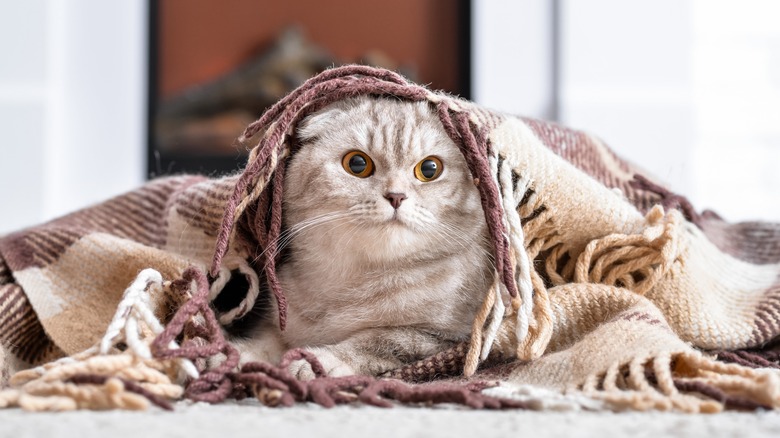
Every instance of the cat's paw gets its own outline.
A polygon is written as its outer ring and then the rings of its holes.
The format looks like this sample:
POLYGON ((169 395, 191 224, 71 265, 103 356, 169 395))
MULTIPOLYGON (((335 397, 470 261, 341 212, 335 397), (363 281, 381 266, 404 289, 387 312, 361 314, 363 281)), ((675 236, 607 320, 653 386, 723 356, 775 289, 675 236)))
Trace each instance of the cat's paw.
MULTIPOLYGON (((330 351, 324 348, 312 348, 307 350, 315 355, 318 360, 322 365, 327 375, 331 377, 337 377, 353 375, 355 374, 354 370, 348 365, 338 358, 330 351)), ((313 380, 316 376, 309 362, 305 360, 298 360, 291 363, 288 369, 294 377, 300 380, 313 380)))
POLYGON ((239 363, 242 365, 249 362, 261 362, 278 363, 281 359, 282 355, 286 349, 282 341, 280 336, 271 330, 264 330, 258 334, 254 334, 248 338, 241 338, 231 339, 231 343, 239 352, 240 356, 239 363))

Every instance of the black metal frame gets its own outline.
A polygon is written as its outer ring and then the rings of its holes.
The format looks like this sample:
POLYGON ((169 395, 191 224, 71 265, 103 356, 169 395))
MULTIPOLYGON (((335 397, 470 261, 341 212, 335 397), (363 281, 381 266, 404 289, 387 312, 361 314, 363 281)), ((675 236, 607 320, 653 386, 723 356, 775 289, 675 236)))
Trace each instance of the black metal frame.
MULTIPOLYGON (((147 178, 152 178, 164 175, 187 173, 200 173, 210 175, 221 175, 236 172, 244 166, 246 157, 237 153, 233 157, 223 154, 187 154, 166 152, 162 153, 157 149, 155 139, 155 119, 159 93, 158 75, 159 59, 158 47, 160 38, 159 23, 159 0, 148 0, 148 61, 147 84, 148 91, 147 104, 147 178)), ((467 99, 471 98, 472 85, 471 80, 472 42, 472 9, 471 0, 458 0, 459 35, 458 46, 460 51, 458 68, 460 96, 467 99)))

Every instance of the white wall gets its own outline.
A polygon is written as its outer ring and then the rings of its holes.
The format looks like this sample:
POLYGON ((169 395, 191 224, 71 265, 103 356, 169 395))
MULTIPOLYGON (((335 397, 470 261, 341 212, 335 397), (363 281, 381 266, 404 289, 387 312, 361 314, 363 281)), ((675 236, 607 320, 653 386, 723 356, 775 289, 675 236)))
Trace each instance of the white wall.
POLYGON ((24 2, 6 2, 0 5, 0 91, 0 232, 38 220, 42 217, 44 184, 42 178, 44 170, 46 103, 47 81, 46 74, 47 58, 47 4, 45 0, 32 0, 24 2))
POLYGON ((0 2, 0 99, 0 234, 69 212, 135 187, 144 181, 146 78, 146 2, 142 0, 111 2, 99 0, 25 0, 24 2, 0 2))
POLYGON ((553 9, 551 0, 473 0, 472 34, 472 89, 473 99, 491 108, 513 113, 548 119, 555 117, 553 58, 553 9))
POLYGON ((740 1, 708 0, 693 0, 693 26, 695 50, 693 54, 694 99, 696 103, 695 121, 696 137, 694 152, 697 175, 694 190, 699 204, 715 206, 729 218, 762 218, 780 220, 780 24, 780 2, 775 0, 744 0, 740 1))
POLYGON ((475 0, 474 33, 475 99, 482 104, 520 114, 545 118, 555 114, 562 123, 599 135, 619 153, 669 183, 673 189, 689 197, 698 209, 712 208, 731 220, 761 219, 780 220, 780 104, 780 6, 780 2, 773 0, 558 0, 558 31, 554 38, 551 25, 553 2, 540 0, 475 0))
POLYGON ((692 196, 693 179, 694 107, 692 88, 691 61, 692 46, 690 1, 685 0, 561 0, 560 119, 564 123, 593 133, 685 195, 692 196))

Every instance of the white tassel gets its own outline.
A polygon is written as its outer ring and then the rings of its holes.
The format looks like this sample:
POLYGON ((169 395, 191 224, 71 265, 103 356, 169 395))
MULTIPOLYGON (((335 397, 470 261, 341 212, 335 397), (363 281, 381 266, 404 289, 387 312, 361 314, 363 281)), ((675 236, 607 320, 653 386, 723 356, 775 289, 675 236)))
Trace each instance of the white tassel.
POLYGON ((525 240, 520 216, 517 210, 518 201, 514 193, 525 193, 528 187, 529 181, 525 178, 521 178, 517 183, 517 189, 512 192, 512 172, 505 161, 499 171, 500 183, 502 188, 504 216, 507 220, 511 248, 516 258, 516 266, 515 273, 519 296, 522 301, 517 313, 516 335, 518 343, 522 343, 528 334, 529 325, 533 310, 533 289, 530 272, 531 264, 525 249, 525 240))
MULTIPOLYGON (((130 286, 126 289, 109 326, 99 345, 99 354, 109 354, 110 350, 119 342, 124 341, 129 349, 136 355, 144 359, 151 359, 152 355, 149 347, 151 340, 142 338, 143 326, 147 327, 155 336, 160 334, 164 329, 152 310, 151 291, 161 292, 163 282, 161 274, 153 269, 144 269, 136 278, 130 286)), ((199 374, 194 364, 189 359, 180 358, 176 360, 187 375, 197 379, 199 374)), ((169 342, 169 348, 178 348, 178 344, 174 341, 169 342)))
POLYGON ((488 357, 497 336, 504 314, 506 308, 503 302, 502 295, 502 290, 505 291, 505 287, 499 280, 497 275, 494 280, 493 290, 495 291, 496 296, 491 317, 491 321, 485 333, 483 345, 480 358, 483 362, 488 357))

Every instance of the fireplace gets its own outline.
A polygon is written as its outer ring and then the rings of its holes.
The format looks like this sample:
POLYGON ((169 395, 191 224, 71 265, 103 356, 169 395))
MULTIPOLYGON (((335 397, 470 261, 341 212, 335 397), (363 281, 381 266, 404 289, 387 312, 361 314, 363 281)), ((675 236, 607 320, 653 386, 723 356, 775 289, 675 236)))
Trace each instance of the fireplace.
POLYGON ((148 172, 149 177, 187 172, 215 175, 237 171, 244 163, 249 145, 238 145, 234 141, 246 125, 257 118, 263 110, 311 76, 332 65, 359 63, 393 69, 416 81, 466 98, 470 97, 471 17, 470 0, 397 0, 392 2, 292 0, 284 2, 248 0, 211 1, 205 0, 160 0, 150 2, 148 172))

